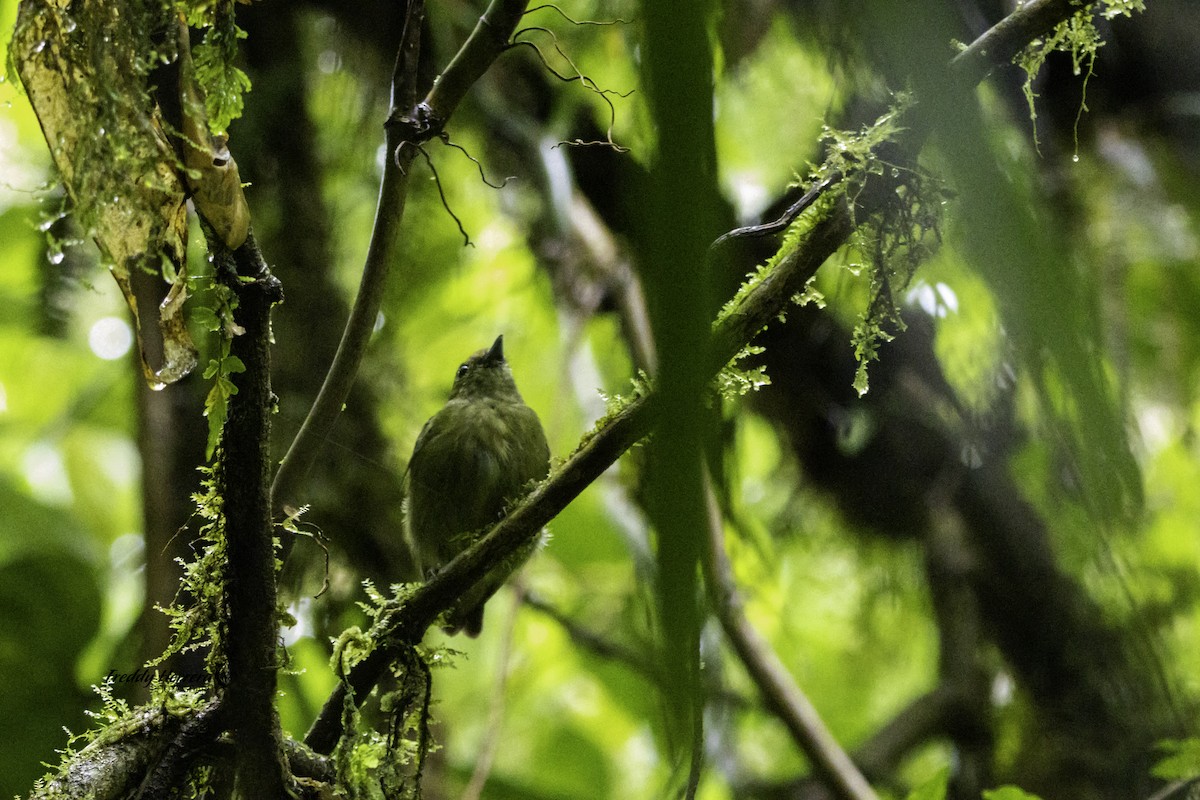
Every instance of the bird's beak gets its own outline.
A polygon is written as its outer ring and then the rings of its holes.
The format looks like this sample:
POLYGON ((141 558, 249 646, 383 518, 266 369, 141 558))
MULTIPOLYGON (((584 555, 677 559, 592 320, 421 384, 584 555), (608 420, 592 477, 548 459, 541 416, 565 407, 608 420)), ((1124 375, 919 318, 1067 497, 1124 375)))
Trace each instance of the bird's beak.
POLYGON ((500 362, 504 361, 503 344, 503 334, 500 334, 486 354, 487 361, 500 362))

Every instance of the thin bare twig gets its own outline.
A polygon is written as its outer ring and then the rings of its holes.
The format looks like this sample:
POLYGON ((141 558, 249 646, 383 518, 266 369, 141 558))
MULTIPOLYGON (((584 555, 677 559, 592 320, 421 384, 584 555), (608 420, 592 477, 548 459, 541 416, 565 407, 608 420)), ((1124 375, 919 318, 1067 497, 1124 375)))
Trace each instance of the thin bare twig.
POLYGON ((605 27, 630 23, 630 21, 623 18, 618 18, 611 20, 602 21, 592 20, 578 20, 571 17, 558 6, 554 4, 543 4, 527 10, 525 15, 530 15, 536 12, 544 10, 552 10, 572 25, 583 26, 594 26, 605 27))
POLYGON ((783 232, 830 187, 842 179, 841 173, 837 173, 819 182, 811 187, 775 220, 764 223, 736 228, 723 234, 712 242, 710 249, 716 249, 728 241, 737 238, 761 237, 783 232))
POLYGON ((610 147, 619 152, 629 152, 627 148, 616 143, 612 137, 612 130, 615 125, 616 111, 609 94, 623 99, 632 95, 633 91, 621 92, 610 89, 602 89, 580 69, 558 44, 557 37, 551 30, 537 26, 532 26, 515 32, 510 47, 527 47, 533 50, 545 69, 556 78, 565 83, 578 82, 590 91, 599 96, 609 109, 609 121, 606 131, 606 140, 602 142, 585 142, 578 140, 563 143, 577 146, 598 144, 610 147), (519 39, 522 34, 531 32, 542 32, 550 36, 556 51, 574 69, 575 75, 568 75, 560 72, 551 65, 539 46, 533 42, 519 39))
POLYGON ((827 728, 816 710, 769 645, 748 621, 725 548, 723 518, 712 488, 711 479, 706 475, 705 488, 708 523, 707 548, 704 561, 705 581, 711 605, 729 642, 764 698, 766 706, 784 723, 793 739, 826 780, 837 796, 845 800, 876 800, 876 795, 865 778, 827 728))
POLYGON ((440 199, 444 209, 455 222, 461 235, 464 239, 464 246, 474 246, 460 219, 450 207, 440 176, 431 158, 423 146, 416 145, 418 151, 424 159, 433 176, 440 199))
POLYGON ((480 160, 476 158, 463 146, 450 140, 449 134, 443 131, 438 138, 446 146, 457 150, 461 152, 473 163, 477 166, 482 181, 486 185, 494 189, 501 189, 505 187, 509 181, 515 179, 515 176, 507 176, 498 184, 489 180, 485 173, 484 168, 480 160))
MULTIPOLYGON (((958 719, 965 700, 963 688, 943 682, 933 689, 910 702, 855 750, 852 758, 866 777, 882 780, 896 771, 905 758, 933 737, 944 735, 958 719)), ((827 792, 816 788, 823 785, 817 776, 807 775, 782 781, 751 781, 735 789, 736 795, 795 797, 800 798, 825 796, 827 792)))

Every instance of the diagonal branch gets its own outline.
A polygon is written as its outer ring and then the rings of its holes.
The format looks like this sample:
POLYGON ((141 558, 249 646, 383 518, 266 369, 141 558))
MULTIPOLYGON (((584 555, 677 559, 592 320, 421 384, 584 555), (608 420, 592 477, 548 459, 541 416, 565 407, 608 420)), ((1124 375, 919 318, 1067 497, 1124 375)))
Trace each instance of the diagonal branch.
POLYGON ((725 548, 723 519, 712 490, 711 479, 706 476, 705 488, 708 523, 708 545, 703 564, 710 602, 726 636, 765 700, 767 708, 783 722, 794 740, 841 800, 878 800, 869 783, 823 722, 817 711, 770 646, 745 616, 743 604, 725 548))
POLYGON ((974 85, 985 79, 996 66, 1009 64, 1032 40, 1042 35, 1080 10, 1081 6, 1077 0, 1032 0, 998 22, 952 60, 950 66, 959 79, 968 85, 974 85))

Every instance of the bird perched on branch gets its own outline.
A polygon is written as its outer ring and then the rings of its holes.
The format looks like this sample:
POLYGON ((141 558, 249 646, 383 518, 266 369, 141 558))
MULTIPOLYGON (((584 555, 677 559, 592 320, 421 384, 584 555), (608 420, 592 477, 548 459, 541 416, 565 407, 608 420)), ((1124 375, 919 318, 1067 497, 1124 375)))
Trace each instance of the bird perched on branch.
MULTIPOLYGON (((500 517, 528 483, 544 478, 549 472, 549 447, 537 413, 524 403, 505 359, 502 334, 493 345, 470 356, 457 370, 449 398, 444 407, 426 422, 415 444, 408 468, 407 537, 419 570, 428 578, 476 541, 500 517)), ((481 631, 485 603, 532 552, 537 541, 496 567, 480 583, 465 592, 446 617, 445 629, 449 634, 463 630, 473 638, 481 631)))

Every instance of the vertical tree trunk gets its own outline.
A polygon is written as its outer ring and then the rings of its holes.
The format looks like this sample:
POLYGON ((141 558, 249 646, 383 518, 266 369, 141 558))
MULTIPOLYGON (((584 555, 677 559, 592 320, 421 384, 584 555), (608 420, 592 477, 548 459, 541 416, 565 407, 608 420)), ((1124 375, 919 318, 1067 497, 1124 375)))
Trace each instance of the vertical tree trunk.
POLYGON ((281 733, 274 703, 277 683, 277 619, 276 564, 270 494, 270 419, 276 403, 270 387, 270 308, 283 297, 279 282, 268 272, 252 235, 243 246, 230 255, 219 244, 214 247, 219 279, 229 282, 239 298, 234 320, 245 330, 233 338, 231 353, 242 361, 246 371, 233 376, 237 391, 230 399, 221 445, 220 470, 226 527, 229 683, 225 701, 232 712, 238 791, 243 797, 269 799, 283 797, 285 768, 281 756, 281 733))

